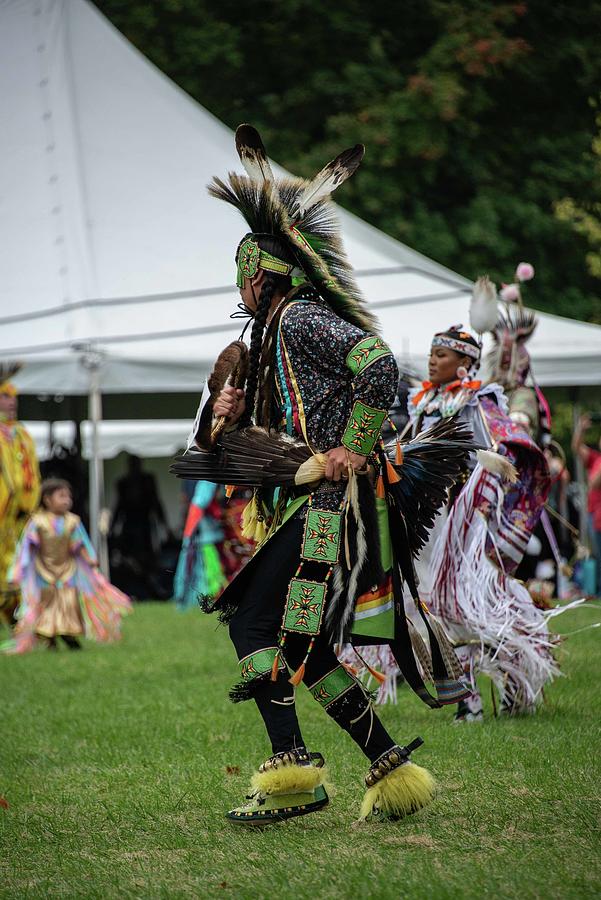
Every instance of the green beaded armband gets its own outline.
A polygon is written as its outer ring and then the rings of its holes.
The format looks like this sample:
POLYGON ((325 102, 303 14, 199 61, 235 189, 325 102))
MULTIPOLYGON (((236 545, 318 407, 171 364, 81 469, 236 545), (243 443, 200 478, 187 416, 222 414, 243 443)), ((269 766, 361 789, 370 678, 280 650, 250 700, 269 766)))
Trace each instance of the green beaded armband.
POLYGON ((380 337, 370 336, 363 339, 353 347, 346 357, 346 365, 355 376, 363 372, 376 361, 383 356, 392 355, 390 349, 387 345, 380 337))
POLYGON ((367 456, 371 453, 379 438, 382 425, 388 411, 370 407, 358 400, 354 404, 351 415, 342 439, 342 444, 349 450, 360 455, 367 456))

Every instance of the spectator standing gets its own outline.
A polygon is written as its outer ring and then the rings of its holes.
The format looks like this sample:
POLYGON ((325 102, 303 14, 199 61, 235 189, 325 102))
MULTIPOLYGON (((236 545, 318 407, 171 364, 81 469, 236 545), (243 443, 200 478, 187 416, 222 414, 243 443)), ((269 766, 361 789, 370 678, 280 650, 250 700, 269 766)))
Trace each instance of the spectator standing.
POLYGON ((127 474, 117 481, 117 502, 114 510, 111 534, 112 543, 111 566, 115 582, 119 588, 137 599, 166 599, 172 592, 164 589, 160 582, 157 562, 161 548, 161 535, 166 541, 172 537, 159 495, 154 475, 143 470, 141 458, 129 454, 127 474))

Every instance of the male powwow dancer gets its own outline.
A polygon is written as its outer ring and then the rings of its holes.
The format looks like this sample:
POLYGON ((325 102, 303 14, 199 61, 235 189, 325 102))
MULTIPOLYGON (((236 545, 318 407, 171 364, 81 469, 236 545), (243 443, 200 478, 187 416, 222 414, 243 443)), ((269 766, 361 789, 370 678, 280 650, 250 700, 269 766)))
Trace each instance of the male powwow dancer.
POLYGON ((215 178, 209 193, 240 210, 250 229, 238 246, 236 257, 240 294, 253 320, 249 354, 239 341, 229 347, 234 381, 221 389, 217 365, 195 427, 196 445, 207 450, 187 453, 172 466, 179 476, 255 487, 246 515, 247 534, 259 542, 259 550, 213 606, 228 625, 240 663, 240 680, 229 695, 234 701, 254 699, 264 721, 274 754, 258 768, 246 803, 226 814, 230 820, 251 825, 310 813, 327 804, 322 755, 308 752, 297 718, 294 691, 301 682, 338 725, 351 736, 370 761, 361 818, 399 818, 428 804, 434 786, 429 773, 409 760, 420 739, 401 747, 388 733, 372 709, 371 699, 350 668, 340 664, 332 648, 337 641, 389 642, 409 684, 431 708, 455 702, 467 692, 457 680, 462 670, 438 622, 422 610, 430 649, 406 620, 403 604, 403 580, 414 581, 411 556, 424 542, 436 511, 465 464, 471 445, 469 433, 448 424, 416 443, 384 449, 379 434, 397 385, 397 365, 360 293, 340 242, 329 194, 356 170, 365 150, 359 145, 339 156, 310 182, 274 177, 257 131, 241 125, 236 134, 238 151, 248 176, 230 175, 227 184, 215 178))

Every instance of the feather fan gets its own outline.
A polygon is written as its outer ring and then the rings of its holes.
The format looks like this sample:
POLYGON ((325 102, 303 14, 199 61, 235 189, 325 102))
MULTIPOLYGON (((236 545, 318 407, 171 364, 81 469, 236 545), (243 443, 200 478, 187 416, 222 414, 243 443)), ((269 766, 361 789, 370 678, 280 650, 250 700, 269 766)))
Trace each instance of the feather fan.
MULTIPOLYGON (((445 419, 402 446, 403 460, 401 465, 393 464, 396 442, 388 445, 382 455, 392 466, 399 479, 387 485, 389 501, 406 524, 400 529, 407 532, 407 547, 414 557, 425 544, 437 513, 447 500, 448 491, 467 467, 470 453, 475 449, 470 430, 451 419, 445 419)), ((320 480, 325 469, 325 457, 312 454, 305 442, 254 426, 221 435, 220 444, 214 452, 190 451, 176 458, 170 471, 178 477, 252 487, 292 485, 320 480), (311 472, 306 478, 299 479, 299 471, 311 472)))
MULTIPOLYGON (((475 448, 471 431, 453 419, 447 417, 402 446, 403 464, 395 468, 401 479, 387 486, 388 493, 398 511, 410 526, 407 530, 411 553, 415 556, 425 544, 438 512, 446 502, 449 490, 467 468, 470 454, 475 448)), ((397 442, 393 442, 385 447, 388 458, 392 460, 397 442)))

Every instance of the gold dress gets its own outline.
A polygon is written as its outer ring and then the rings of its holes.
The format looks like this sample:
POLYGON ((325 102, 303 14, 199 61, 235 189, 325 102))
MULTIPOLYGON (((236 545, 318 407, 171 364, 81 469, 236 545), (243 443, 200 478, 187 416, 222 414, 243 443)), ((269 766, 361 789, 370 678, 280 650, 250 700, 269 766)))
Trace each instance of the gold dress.
POLYGON ((30 518, 18 545, 11 577, 20 586, 21 598, 13 640, 5 652, 22 653, 32 650, 40 638, 81 635, 102 642, 119 640, 121 628, 121 617, 133 610, 130 600, 104 577, 98 570, 95 553, 81 520, 75 514, 57 515, 41 509, 30 518))
POLYGON ((76 561, 74 553, 74 534, 80 522, 79 517, 71 513, 59 517, 47 512, 38 512, 33 518, 39 538, 39 546, 34 565, 38 574, 46 585, 41 589, 40 606, 40 614, 36 626, 37 634, 44 637, 53 637, 61 635, 80 635, 84 633, 84 627, 77 590, 72 584, 76 569, 76 561))

